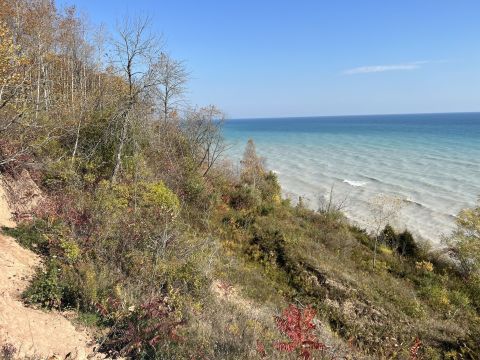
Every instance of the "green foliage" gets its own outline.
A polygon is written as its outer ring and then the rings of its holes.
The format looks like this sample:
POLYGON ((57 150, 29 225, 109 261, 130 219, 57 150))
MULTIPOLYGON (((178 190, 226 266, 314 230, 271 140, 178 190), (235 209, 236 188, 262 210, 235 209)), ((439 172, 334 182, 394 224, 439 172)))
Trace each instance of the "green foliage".
POLYGON ((380 239, 381 241, 399 254, 406 257, 414 259, 418 257, 420 253, 420 250, 412 234, 407 230, 397 234, 391 226, 387 224, 380 234, 380 239))
POLYGON ((249 139, 247 143, 241 163, 242 167, 241 172, 241 176, 242 182, 256 187, 257 185, 265 175, 264 160, 256 154, 256 147, 252 139, 249 139))
POLYGON ((16 228, 3 228, 3 231, 8 235, 15 238, 21 245, 33 251, 44 255, 48 254, 49 250, 49 239, 45 236, 44 231, 48 226, 46 222, 42 220, 38 220, 32 223, 27 223, 23 222, 18 224, 16 228))
POLYGON ((49 163, 47 169, 44 174, 43 179, 43 185, 49 188, 54 189, 59 187, 63 187, 80 183, 81 179, 80 175, 77 172, 72 161, 68 159, 65 159, 60 161, 56 161, 49 163))
POLYGON ((76 243, 75 241, 63 239, 60 239, 59 244, 59 245, 62 250, 66 260, 68 263, 72 263, 76 261, 79 257, 80 255, 80 251, 81 251, 79 247, 76 243))
POLYGON ((382 242, 386 244, 388 246, 393 249, 397 249, 397 235, 392 227, 391 227, 388 223, 382 231, 380 235, 382 242))
POLYGON ((198 203, 202 199, 205 194, 205 183, 202 177, 195 173, 190 173, 185 179, 184 186, 183 184, 186 197, 186 200, 192 203, 198 203))
POLYGON ((261 204, 261 191, 251 185, 243 184, 237 186, 235 190, 230 196, 230 205, 235 209, 251 209, 255 208, 261 204))
POLYGON ((132 195, 133 189, 125 184, 112 184, 108 181, 104 180, 99 183, 96 192, 95 205, 101 206, 101 210, 105 211, 109 214, 117 214, 122 213, 128 208, 132 195))
POLYGON ((452 256, 458 261, 460 270, 465 277, 468 277, 474 274, 480 274, 480 204, 476 207, 471 209, 466 209, 461 211, 456 219, 457 228, 453 235, 450 239, 447 239, 447 243, 451 248, 452 256))
POLYGON ((55 259, 51 259, 46 265, 46 269, 38 268, 36 273, 29 288, 24 292, 23 296, 25 300, 31 303, 37 303, 49 308, 59 308, 62 302, 63 294, 63 287, 59 278, 59 272, 62 270, 59 268, 60 264, 55 259))
POLYGON ((263 262, 274 264, 280 267, 286 266, 287 260, 285 250, 285 238, 281 231, 273 227, 265 227, 263 223, 261 226, 255 225, 253 230, 254 232, 253 236, 250 242, 251 246, 249 250, 251 256, 256 260, 260 260, 263 262))
POLYGON ((479 314, 480 312, 480 275, 474 275, 476 276, 471 276, 465 284, 465 291, 469 296, 470 301, 472 305, 476 309, 479 314))
POLYGON ((422 294, 427 300, 432 307, 441 309, 444 311, 448 310, 450 303, 449 293, 448 290, 439 284, 434 284, 427 287, 422 290, 422 294))
POLYGON ((281 188, 277 176, 274 172, 270 171, 271 172, 266 173, 262 181, 258 182, 258 187, 262 195, 263 200, 270 202, 274 202, 278 204, 281 198, 281 188))
POLYGON ((419 252, 418 247, 412 235, 409 231, 405 230, 405 231, 399 234, 398 234, 397 238, 398 246, 397 251, 402 255, 408 257, 413 258, 417 257, 419 252))
POLYGON ((101 324, 101 318, 98 313, 88 312, 79 312, 77 320, 79 323, 88 327, 93 327, 100 326, 101 324))
POLYGON ((169 214, 175 216, 179 211, 180 207, 180 203, 178 197, 169 189, 161 181, 156 183, 150 184, 145 185, 142 194, 143 206, 150 207, 154 207, 161 211, 169 214))

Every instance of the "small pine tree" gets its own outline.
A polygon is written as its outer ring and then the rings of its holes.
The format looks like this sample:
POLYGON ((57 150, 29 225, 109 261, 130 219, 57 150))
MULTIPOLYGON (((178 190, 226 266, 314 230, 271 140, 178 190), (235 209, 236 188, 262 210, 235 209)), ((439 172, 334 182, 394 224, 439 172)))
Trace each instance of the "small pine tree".
POLYGON ((409 231, 405 230, 405 231, 397 235, 398 249, 397 251, 402 255, 407 257, 414 258, 418 256, 419 249, 414 239, 412 234, 409 231))
POLYGON ((397 242, 397 235, 396 235, 394 230, 391 225, 387 224, 383 230, 381 234, 381 239, 386 245, 395 250, 397 250, 398 245, 397 242))

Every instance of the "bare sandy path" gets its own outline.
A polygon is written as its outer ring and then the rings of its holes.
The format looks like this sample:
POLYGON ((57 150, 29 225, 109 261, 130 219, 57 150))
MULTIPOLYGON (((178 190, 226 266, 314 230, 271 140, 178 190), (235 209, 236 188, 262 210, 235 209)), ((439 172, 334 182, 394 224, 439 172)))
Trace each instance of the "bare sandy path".
MULTIPOLYGON (((29 280, 34 273, 36 267, 40 265, 40 258, 32 252, 21 247, 14 239, 0 234, 0 351, 5 344, 12 344, 17 349, 15 358, 23 358, 27 356, 33 356, 43 359, 49 358, 70 359, 86 359, 88 354, 92 353, 91 340, 86 332, 78 330, 63 316, 57 312, 48 312, 38 309, 26 307, 21 300, 21 294, 28 285, 29 280)), ((2 187, 0 191, 0 226, 10 226, 14 225, 11 219, 11 212, 2 187)))

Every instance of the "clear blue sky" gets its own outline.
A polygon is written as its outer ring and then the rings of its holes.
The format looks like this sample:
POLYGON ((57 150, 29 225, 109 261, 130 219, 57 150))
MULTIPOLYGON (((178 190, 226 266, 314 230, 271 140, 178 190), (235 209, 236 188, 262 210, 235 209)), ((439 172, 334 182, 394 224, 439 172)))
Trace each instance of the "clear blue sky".
POLYGON ((480 111, 480 1, 476 0, 299 0, 295 1, 271 0, 168 0, 61 0, 60 4, 74 4, 96 24, 103 23, 110 29, 114 28, 116 19, 127 13, 150 15, 153 20, 154 30, 164 34, 168 50, 174 57, 185 60, 192 75, 188 97, 195 104, 216 104, 231 117, 260 117, 392 113, 480 111))

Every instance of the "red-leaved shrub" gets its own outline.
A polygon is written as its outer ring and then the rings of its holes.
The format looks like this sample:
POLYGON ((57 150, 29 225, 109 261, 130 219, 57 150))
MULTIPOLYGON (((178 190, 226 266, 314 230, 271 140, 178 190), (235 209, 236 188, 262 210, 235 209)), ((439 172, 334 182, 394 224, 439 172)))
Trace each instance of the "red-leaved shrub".
POLYGON ((258 355, 262 358, 266 357, 267 354, 265 348, 264 344, 261 341, 257 340, 256 345, 256 350, 258 355))
POLYGON ((274 344, 275 348, 281 351, 288 352, 297 351, 300 357, 304 359, 310 359, 313 350, 326 350, 326 345, 319 341, 314 333, 316 326, 313 322, 316 312, 313 308, 309 307, 301 309, 291 303, 283 312, 281 316, 275 318, 277 327, 282 334, 286 335, 290 340, 286 342, 278 342, 274 344))
POLYGON ((419 338, 416 338, 413 344, 410 349, 410 359, 413 360, 417 360, 418 358, 418 353, 422 343, 421 342, 419 338))

